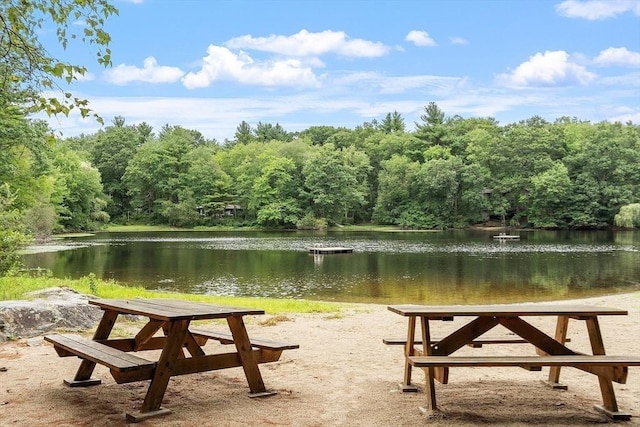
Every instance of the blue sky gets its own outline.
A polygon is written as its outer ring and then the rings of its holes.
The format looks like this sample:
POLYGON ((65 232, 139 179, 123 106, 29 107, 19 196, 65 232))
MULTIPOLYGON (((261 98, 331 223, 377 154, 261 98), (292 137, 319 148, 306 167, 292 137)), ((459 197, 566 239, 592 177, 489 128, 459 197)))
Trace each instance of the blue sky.
MULTIPOLYGON (((62 51, 44 31, 42 40, 54 56, 88 67, 89 73, 69 86, 74 95, 89 99, 90 105, 109 125, 114 116, 124 116, 127 124, 150 123, 157 132, 165 123, 198 130, 207 138, 232 139, 239 122, 280 124, 286 131, 299 131, 318 124, 352 128, 397 110, 410 131, 430 101, 436 102, 447 116, 492 117, 504 125, 538 115, 550 121, 564 115, 594 122, 606 120, 640 123, 640 0, 437 0, 354 0, 224 1, 190 0, 113 0, 120 13, 109 19, 105 29, 110 33, 113 67, 105 69, 96 64, 93 50, 80 44, 62 51)), ((101 127, 94 121, 73 116, 48 119, 52 128, 68 136, 94 132, 101 127)))

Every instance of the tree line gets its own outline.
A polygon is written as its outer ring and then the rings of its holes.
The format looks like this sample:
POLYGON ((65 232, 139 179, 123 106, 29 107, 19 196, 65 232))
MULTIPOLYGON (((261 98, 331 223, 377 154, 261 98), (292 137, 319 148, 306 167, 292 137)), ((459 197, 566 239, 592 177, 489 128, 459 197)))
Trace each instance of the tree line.
POLYGON ((13 118, 12 139, 13 149, 0 152, 0 177, 3 183, 4 201, 25 214, 26 226, 33 234, 45 236, 52 231, 90 230, 105 222, 162 224, 184 227, 226 224, 284 228, 318 228, 339 224, 376 223, 411 229, 441 229, 467 226, 492 220, 512 226, 546 228, 596 228, 614 225, 629 226, 639 226, 636 205, 640 199, 640 127, 631 123, 592 123, 564 117, 550 123, 537 116, 517 123, 501 125, 492 118, 449 117, 434 102, 428 104, 412 132, 406 131, 403 117, 397 111, 352 129, 329 126, 313 126, 300 132, 288 132, 279 125, 240 123, 233 139, 220 142, 206 139, 199 131, 167 124, 156 133, 148 124, 127 125, 124 117, 116 117, 111 125, 93 134, 48 141, 50 134, 45 124, 18 116, 13 118))

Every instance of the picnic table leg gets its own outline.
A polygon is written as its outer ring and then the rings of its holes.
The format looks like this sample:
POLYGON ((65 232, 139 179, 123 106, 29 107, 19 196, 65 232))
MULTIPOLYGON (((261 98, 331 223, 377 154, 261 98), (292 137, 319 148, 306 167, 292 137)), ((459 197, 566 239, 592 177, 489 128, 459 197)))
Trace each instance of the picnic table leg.
MULTIPOLYGON (((436 397, 435 392, 435 385, 434 381, 435 375, 435 367, 430 367, 425 369, 425 390, 427 397, 427 405, 424 409, 425 411, 437 411, 436 397)), ((429 325, 428 319, 424 317, 420 317, 423 346, 423 354, 428 356, 432 354, 429 325)))
POLYGON ((242 316, 228 316, 227 321, 230 328, 237 351, 241 361, 244 372, 250 388, 250 397, 259 397, 272 395, 276 392, 267 391, 263 381, 255 354, 252 349, 250 341, 242 316))
MULTIPOLYGON (((598 376, 601 393, 603 401, 603 405, 596 405, 595 409, 613 419, 628 420, 632 417, 629 413, 624 413, 619 411, 614 392, 612 381, 602 376, 598 376)), ((604 343, 602 337, 597 316, 586 319, 588 332, 592 349, 593 355, 605 355, 604 343)))
POLYGON ((165 345, 159 359, 152 379, 146 394, 140 413, 132 414, 126 414, 127 421, 134 422, 139 422, 148 418, 171 413, 170 410, 161 408, 161 403, 171 376, 174 363, 177 359, 182 349, 190 321, 188 320, 179 320, 170 323, 165 345))
MULTIPOLYGON (((566 342, 566 338, 568 326, 569 318, 568 316, 558 316, 555 334, 555 340, 559 342, 564 345, 566 342)), ((547 384, 551 387, 555 389, 560 389, 567 390, 567 386, 562 384, 559 382, 560 372, 561 366, 554 366, 550 368, 549 375, 547 384)))
POLYGON ((412 367, 409 363, 409 356, 413 356, 415 353, 415 334, 416 316, 410 316, 408 320, 408 325, 407 338, 404 349, 405 357, 404 375, 403 382, 400 386, 400 390, 404 392, 417 392, 418 388, 414 385, 411 384, 412 371, 412 367))
MULTIPOLYGON (((65 384, 71 387, 85 387, 100 384, 102 380, 95 378, 90 378, 95 368, 96 363, 85 359, 83 359, 79 367, 73 380, 64 380, 65 384)), ((94 340, 107 339, 109 336, 117 318, 118 312, 106 310, 94 334, 93 338, 94 340)))

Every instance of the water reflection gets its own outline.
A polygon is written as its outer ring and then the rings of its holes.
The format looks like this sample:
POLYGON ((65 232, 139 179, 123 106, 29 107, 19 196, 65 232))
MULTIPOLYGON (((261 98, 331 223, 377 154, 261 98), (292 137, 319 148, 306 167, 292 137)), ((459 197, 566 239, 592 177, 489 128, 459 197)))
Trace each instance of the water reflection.
POLYGON ((126 284, 135 284, 150 288, 201 294, 254 296, 385 303, 475 303, 533 301, 579 297, 638 289, 640 285, 640 232, 580 232, 523 232, 519 242, 494 242, 490 233, 453 231, 440 233, 174 233, 100 234, 92 238, 74 239, 72 250, 25 255, 27 266, 49 268, 56 277, 82 277, 92 272, 102 278, 112 278, 126 284), (316 246, 347 246, 355 249, 353 254, 327 255, 308 255, 306 248, 316 246))

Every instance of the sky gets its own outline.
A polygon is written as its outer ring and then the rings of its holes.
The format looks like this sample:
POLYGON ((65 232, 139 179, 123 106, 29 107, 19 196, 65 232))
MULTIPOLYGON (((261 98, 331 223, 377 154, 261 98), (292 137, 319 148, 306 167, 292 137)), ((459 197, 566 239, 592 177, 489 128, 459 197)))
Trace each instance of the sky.
MULTIPOLYGON (((86 74, 64 89, 89 100, 90 106, 109 126, 115 116, 124 116, 127 126, 147 122, 157 131, 167 124, 198 130, 208 139, 233 140, 237 126, 244 120, 254 128, 260 122, 280 125, 291 133, 317 125, 353 128, 396 111, 404 118, 407 131, 412 131, 429 103, 434 101, 447 116, 492 117, 504 126, 537 115, 549 121, 565 116, 593 122, 614 121, 640 123, 640 0, 301 0, 217 0, 112 0, 120 15, 109 18, 105 28, 111 36, 112 67, 106 69, 95 62, 95 47, 72 43, 65 51, 54 42, 53 26, 42 28, 42 42, 53 56, 89 68, 86 74)), ((48 119, 51 127, 65 136, 94 133, 101 128, 97 121, 73 115, 48 119)), ((83 21, 73 23, 81 29, 83 21)))

